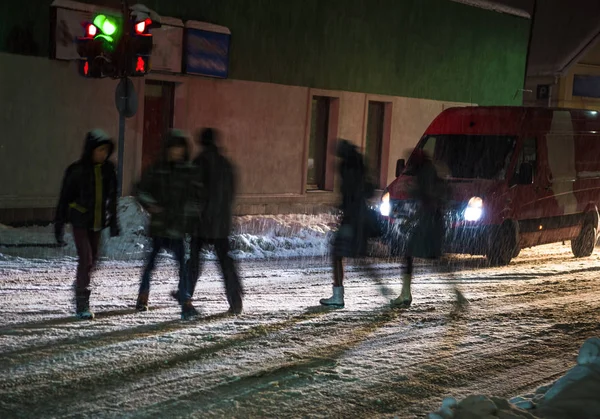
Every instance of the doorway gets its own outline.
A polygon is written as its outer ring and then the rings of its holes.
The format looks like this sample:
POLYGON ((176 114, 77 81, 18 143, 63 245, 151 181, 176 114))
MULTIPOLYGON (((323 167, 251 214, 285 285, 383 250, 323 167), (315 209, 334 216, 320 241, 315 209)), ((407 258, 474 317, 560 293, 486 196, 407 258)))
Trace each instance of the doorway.
POLYGON ((144 121, 142 151, 142 173, 159 158, 163 145, 163 139, 168 132, 173 126, 174 94, 174 83, 147 80, 145 86, 144 109, 144 121))

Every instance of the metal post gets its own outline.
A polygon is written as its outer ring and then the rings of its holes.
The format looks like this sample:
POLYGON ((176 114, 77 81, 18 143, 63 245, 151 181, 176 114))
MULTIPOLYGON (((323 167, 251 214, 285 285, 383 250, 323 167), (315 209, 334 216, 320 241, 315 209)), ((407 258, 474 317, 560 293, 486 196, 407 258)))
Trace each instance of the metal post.
POLYGON ((125 121, 125 117, 122 112, 119 115, 119 128, 118 151, 118 190, 117 192, 119 197, 122 197, 123 185, 123 172, 124 162, 123 162, 125 138, 125 128, 126 124, 125 121))
MULTIPOLYGON (((118 151, 118 188, 117 192, 119 198, 123 196, 124 153, 126 119, 123 112, 119 112, 119 128, 118 151)), ((121 3, 122 7, 123 19, 122 25, 126 32, 121 36, 128 36, 128 25, 126 24, 129 12, 127 0, 123 0, 121 3)), ((128 87, 128 83, 125 83, 125 98, 129 97, 128 87)))

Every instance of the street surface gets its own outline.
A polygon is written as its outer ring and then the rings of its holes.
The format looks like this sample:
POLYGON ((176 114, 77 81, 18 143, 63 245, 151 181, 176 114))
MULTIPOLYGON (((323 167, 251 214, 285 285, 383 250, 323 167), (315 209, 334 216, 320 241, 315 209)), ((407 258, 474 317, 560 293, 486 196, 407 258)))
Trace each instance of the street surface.
MULTIPOLYGON (((0 417, 365 417, 422 417, 439 408, 442 398, 479 393, 510 397, 526 393, 563 375, 575 362, 577 351, 586 338, 600 335, 600 256, 574 260, 567 243, 526 250, 506 268, 488 268, 481 257, 453 257, 449 263, 417 266, 411 310, 390 310, 380 288, 362 269, 349 267, 346 282, 346 308, 326 311, 317 305, 320 298, 330 296, 331 271, 325 258, 244 262, 240 265, 246 288, 245 312, 240 318, 226 316, 227 305, 216 264, 210 261, 197 289, 196 306, 203 311, 199 320, 181 322, 178 307, 168 294, 176 285, 174 264, 163 259, 153 279, 149 313, 136 313, 133 309, 141 267, 140 262, 103 262, 93 280, 92 309, 97 315, 96 321, 76 321, 71 313, 71 288, 75 267, 74 262, 39 262, 14 259, 0 260, 0 417), (457 281, 471 303, 468 311, 462 314, 452 313, 450 282, 457 281)), ((399 293, 401 272, 396 260, 377 260, 376 270, 387 285, 399 293)))

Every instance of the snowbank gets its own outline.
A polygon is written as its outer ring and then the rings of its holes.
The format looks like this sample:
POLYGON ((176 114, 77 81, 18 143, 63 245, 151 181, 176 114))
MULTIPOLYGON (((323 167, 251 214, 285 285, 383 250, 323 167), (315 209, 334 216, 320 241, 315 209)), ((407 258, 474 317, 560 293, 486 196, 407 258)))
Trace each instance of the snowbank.
POLYGON ((498 397, 489 397, 480 395, 470 396, 458 403, 453 397, 444 399, 441 409, 434 413, 429 414, 428 419, 515 418, 534 418, 553 419, 574 418, 585 419, 600 418, 600 352, 600 338, 595 337, 587 340, 581 347, 576 365, 552 385, 540 387, 534 394, 516 397, 509 401, 498 397))
MULTIPOLYGON (((337 223, 336 217, 328 214, 312 215, 294 214, 290 215, 234 217, 234 233, 232 237, 232 251, 237 258, 279 258, 305 256, 325 256, 329 250, 330 236, 337 223)), ((53 225, 16 228, 0 225, 0 259, 8 257, 19 257, 31 259, 52 259, 70 257, 76 257, 76 251, 72 236, 68 228, 65 235, 66 247, 56 247, 53 230, 53 225)), ((103 234, 101 255, 106 258, 117 260, 141 260, 149 249, 150 242, 146 234, 148 215, 132 197, 120 199, 118 207, 120 218, 121 236, 114 238, 110 238, 106 229, 103 234)), ((208 258, 214 258, 212 251, 206 253, 208 258)))

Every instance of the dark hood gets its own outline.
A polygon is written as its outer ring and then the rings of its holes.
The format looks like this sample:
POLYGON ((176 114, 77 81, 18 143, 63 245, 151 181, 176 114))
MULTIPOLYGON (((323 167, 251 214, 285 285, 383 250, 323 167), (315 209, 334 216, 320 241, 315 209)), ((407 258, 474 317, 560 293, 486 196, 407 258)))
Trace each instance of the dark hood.
POLYGON ((188 142, 187 137, 183 131, 171 129, 165 138, 163 145, 162 159, 166 162, 168 159, 167 151, 170 147, 181 146, 185 148, 185 154, 184 158, 186 162, 190 160, 190 148, 188 142))
POLYGON ((111 156, 114 150, 114 143, 111 137, 105 132, 99 129, 94 129, 86 134, 83 153, 82 154, 82 161, 92 162, 92 154, 95 149, 105 144, 109 145, 109 151, 107 159, 111 156))
POLYGON ((341 139, 338 142, 336 150, 336 154, 341 160, 341 165, 347 167, 351 167, 362 168, 364 163, 363 161, 362 154, 359 152, 357 147, 353 144, 346 140, 341 139))

